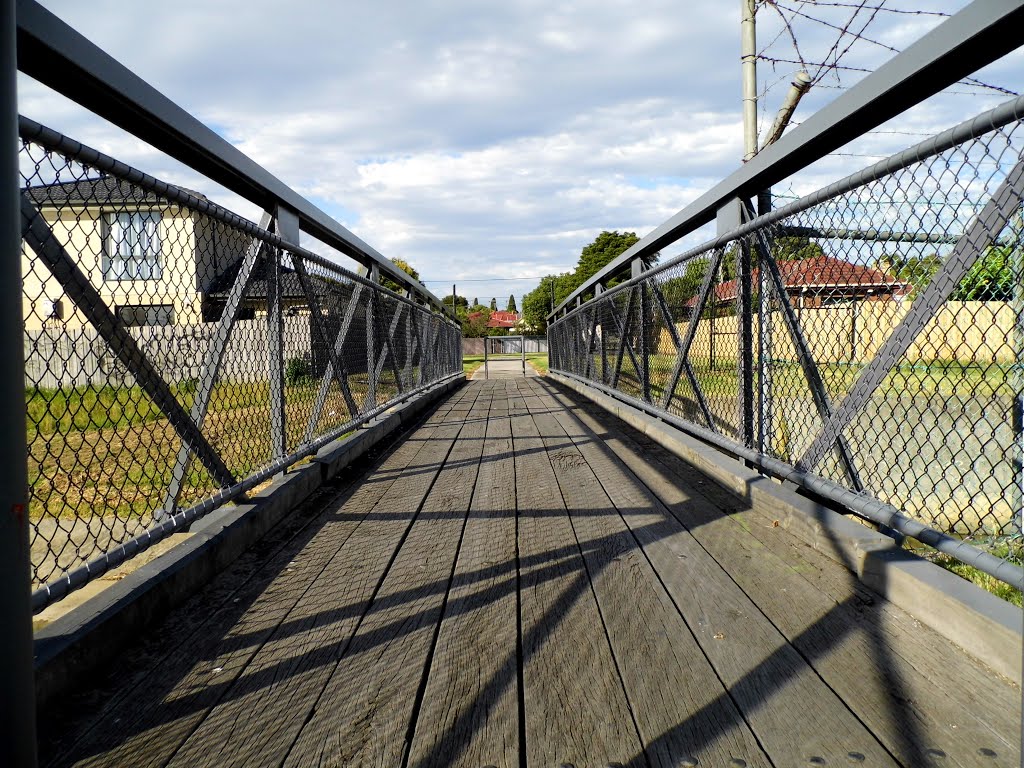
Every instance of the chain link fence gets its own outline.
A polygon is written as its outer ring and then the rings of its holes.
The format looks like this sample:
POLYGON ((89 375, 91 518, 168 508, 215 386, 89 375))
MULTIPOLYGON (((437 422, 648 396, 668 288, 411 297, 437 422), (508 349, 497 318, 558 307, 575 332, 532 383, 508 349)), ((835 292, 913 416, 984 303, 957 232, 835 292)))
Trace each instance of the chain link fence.
POLYGON ((1021 244, 1024 227, 1024 100, 1018 99, 791 204, 757 217, 737 201, 734 224, 712 241, 598 294, 550 326, 551 368, 585 380, 674 419, 776 474, 846 501, 851 508, 985 568, 1020 587, 1021 569, 958 545, 965 539, 1004 556, 1008 541, 1019 548, 1024 500, 1024 370, 1024 251, 1021 244))
POLYGON ((259 226, 217 206, 198 193, 164 184, 22 117, 20 125, 23 308, 32 560, 36 610, 159 538, 245 492, 405 398, 461 371, 461 331, 447 318, 329 260, 281 241, 269 216, 259 226))

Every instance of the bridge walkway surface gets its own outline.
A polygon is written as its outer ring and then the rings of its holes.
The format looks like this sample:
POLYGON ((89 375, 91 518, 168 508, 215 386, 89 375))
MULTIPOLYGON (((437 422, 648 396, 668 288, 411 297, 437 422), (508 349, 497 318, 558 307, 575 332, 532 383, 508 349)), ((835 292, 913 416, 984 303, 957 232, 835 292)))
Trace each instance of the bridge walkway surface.
POLYGON ((44 719, 40 738, 46 765, 213 766, 590 766, 1019 765, 1020 692, 956 646, 862 586, 840 563, 796 539, 767 516, 593 405, 542 377, 471 382, 451 395, 411 433, 319 494, 125 654, 90 692, 64 702, 61 716, 44 719))

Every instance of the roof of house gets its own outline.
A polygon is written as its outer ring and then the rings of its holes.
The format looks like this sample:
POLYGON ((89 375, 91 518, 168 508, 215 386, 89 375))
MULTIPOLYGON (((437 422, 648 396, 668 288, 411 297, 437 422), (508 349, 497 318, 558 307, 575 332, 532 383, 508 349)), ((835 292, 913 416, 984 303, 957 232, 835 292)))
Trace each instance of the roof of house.
MULTIPOLYGON (((32 185, 24 188, 31 200, 40 206, 57 207, 68 204, 109 204, 124 203, 141 204, 170 203, 164 198, 160 198, 156 194, 129 182, 110 176, 103 176, 47 185, 32 185)), ((182 188, 187 192, 201 199, 206 199, 201 193, 182 188)))
POLYGON ((520 318, 519 314, 515 312, 505 311, 492 311, 487 326, 491 328, 509 328, 514 327, 520 318))
MULTIPOLYGON (((854 288, 860 291, 868 289, 882 290, 893 295, 903 295, 909 292, 912 286, 879 269, 855 264, 833 257, 823 255, 807 259, 778 261, 777 265, 784 284, 790 293, 805 291, 812 292, 854 288)), ((714 300, 717 304, 736 299, 738 281, 734 279, 717 285, 714 290, 714 300)), ((752 271, 752 282, 759 285, 760 275, 759 268, 752 271)), ((692 306, 697 302, 695 297, 686 302, 692 306)))
MULTIPOLYGON (((261 256, 254 265, 245 294, 247 300, 265 300, 267 296, 267 259, 261 256)), ((243 260, 239 258, 213 279, 207 291, 211 298, 226 299, 236 279, 243 260)), ((299 278, 294 269, 281 264, 280 271, 280 294, 282 298, 293 300, 307 300, 306 294, 299 278)), ((351 287, 341 282, 333 281, 328 285, 318 276, 310 274, 308 278, 311 286, 316 293, 344 291, 351 292, 351 287), (323 286, 323 291, 316 290, 323 286)))

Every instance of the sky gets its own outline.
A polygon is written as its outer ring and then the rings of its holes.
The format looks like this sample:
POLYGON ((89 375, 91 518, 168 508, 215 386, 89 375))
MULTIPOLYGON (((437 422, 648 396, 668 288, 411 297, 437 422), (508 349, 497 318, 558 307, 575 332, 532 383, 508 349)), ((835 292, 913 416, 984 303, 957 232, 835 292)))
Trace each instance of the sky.
MULTIPOLYGON (((460 295, 505 306, 510 293, 520 300, 544 275, 572 270, 582 248, 603 230, 631 231, 643 236, 741 165, 742 145, 738 0, 564 2, 452 0, 355 2, 230 0, 142 3, 108 0, 44 0, 43 5, 388 257, 406 259, 436 295, 451 293, 453 281, 460 295)), ((836 38, 852 13, 851 7, 782 0, 758 11, 760 130, 762 137, 798 65, 769 59, 839 62, 845 69, 827 69, 794 116, 798 124, 863 76, 925 33, 967 3, 950 0, 871 2, 889 10, 857 16, 853 28, 869 39, 836 38), (790 21, 800 53, 781 22, 790 21)), ((18 107, 23 114, 156 176, 202 192, 242 215, 259 221, 255 207, 21 75, 18 107)), ((930 100, 781 186, 780 194, 801 195, 1007 99, 1003 93, 966 83, 930 100)), ((1015 52, 978 75, 992 85, 1020 92, 1024 58, 1015 52)), ((706 230, 684 238, 668 255, 704 240, 706 230)))

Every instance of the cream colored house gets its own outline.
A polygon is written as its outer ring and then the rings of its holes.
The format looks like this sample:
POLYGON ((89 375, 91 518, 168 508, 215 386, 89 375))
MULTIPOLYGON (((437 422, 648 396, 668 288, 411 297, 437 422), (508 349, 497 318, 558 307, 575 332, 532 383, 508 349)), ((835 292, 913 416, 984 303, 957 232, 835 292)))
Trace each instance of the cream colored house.
MULTIPOLYGON (((201 214, 176 206, 125 182, 108 177, 30 188, 26 190, 57 238, 106 303, 127 325, 194 325, 218 318, 224 299, 211 297, 212 292, 224 294, 217 283, 242 257, 250 239, 201 214)), ((23 313, 27 331, 59 327, 69 330, 82 327, 87 321, 45 264, 23 243, 23 313)))

